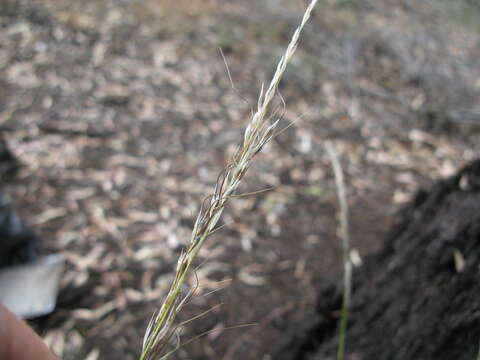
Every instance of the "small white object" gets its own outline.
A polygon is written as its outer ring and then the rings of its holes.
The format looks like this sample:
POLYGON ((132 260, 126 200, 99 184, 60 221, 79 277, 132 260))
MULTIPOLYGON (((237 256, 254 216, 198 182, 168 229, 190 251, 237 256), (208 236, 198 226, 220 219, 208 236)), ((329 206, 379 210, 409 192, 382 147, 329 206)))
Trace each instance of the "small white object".
POLYGON ((64 266, 64 257, 59 254, 53 254, 45 257, 33 262, 2 269, 0 271, 0 303, 4 304, 10 311, 23 318, 31 318, 48 314, 54 310, 56 304, 59 282, 64 266))
POLYGON ((349 253, 350 260, 353 266, 357 267, 361 266, 363 262, 359 252, 357 251, 359 250, 352 248, 349 253))

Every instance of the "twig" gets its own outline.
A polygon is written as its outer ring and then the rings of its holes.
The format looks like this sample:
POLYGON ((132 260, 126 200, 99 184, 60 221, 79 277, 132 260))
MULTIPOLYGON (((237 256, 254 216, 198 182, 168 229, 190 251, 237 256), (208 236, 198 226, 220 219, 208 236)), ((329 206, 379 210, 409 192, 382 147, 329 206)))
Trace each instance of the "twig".
POLYGON ((350 238, 348 217, 348 205, 346 197, 346 192, 344 178, 342 168, 335 148, 330 141, 326 141, 325 147, 333 167, 337 192, 337 195, 340 206, 340 217, 342 244, 344 270, 343 285, 343 298, 342 305, 339 328, 339 343, 337 351, 337 360, 343 360, 345 356, 346 338, 349 311, 351 300, 351 286, 352 266, 350 258, 350 238))
POLYGON ((250 121, 245 130, 242 143, 234 154, 230 162, 220 174, 217 181, 214 193, 204 203, 195 223, 188 248, 181 255, 177 263, 175 277, 168 293, 160 309, 152 318, 147 328, 143 343, 143 349, 139 360, 152 360, 156 358, 167 359, 170 353, 165 354, 165 349, 175 330, 175 319, 187 301, 189 297, 182 297, 182 292, 186 279, 190 274, 195 260, 202 245, 214 229, 229 199, 233 196, 250 165, 255 155, 259 153, 267 142, 273 138, 275 129, 279 121, 270 122, 270 105, 277 91, 287 65, 291 59, 297 47, 300 34, 318 0, 312 0, 306 10, 301 23, 294 33, 285 53, 279 61, 274 76, 265 92, 262 84, 258 101, 257 110, 250 121))
POLYGON ((77 136, 93 138, 101 138, 99 139, 109 138, 113 137, 117 135, 114 131, 107 131, 109 130, 102 131, 98 131, 91 129, 87 127, 83 129, 67 128, 58 127, 47 123, 38 125, 38 129, 44 133, 49 134, 56 134, 65 136, 70 137, 77 137, 77 136))

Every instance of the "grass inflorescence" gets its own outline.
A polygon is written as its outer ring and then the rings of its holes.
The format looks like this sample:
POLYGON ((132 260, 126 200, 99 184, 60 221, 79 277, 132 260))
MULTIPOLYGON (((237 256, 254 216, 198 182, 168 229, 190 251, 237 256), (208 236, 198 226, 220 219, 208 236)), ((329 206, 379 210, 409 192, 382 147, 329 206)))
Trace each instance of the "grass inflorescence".
POLYGON ((275 130, 279 122, 270 116, 272 101, 277 93, 278 87, 287 66, 295 52, 298 45, 300 34, 318 0, 312 0, 304 13, 301 23, 294 33, 284 54, 278 63, 275 73, 267 89, 262 85, 258 100, 257 109, 245 129, 243 140, 227 165, 220 174, 216 183, 214 193, 206 199, 196 219, 188 247, 180 256, 178 260, 174 279, 162 305, 152 318, 144 336, 143 347, 140 360, 166 359, 171 353, 165 351, 176 331, 176 318, 191 295, 191 290, 186 296, 183 290, 187 279, 193 270, 193 265, 199 251, 206 239, 214 230, 228 201, 235 193, 242 179, 250 166, 253 159, 275 135, 275 130))

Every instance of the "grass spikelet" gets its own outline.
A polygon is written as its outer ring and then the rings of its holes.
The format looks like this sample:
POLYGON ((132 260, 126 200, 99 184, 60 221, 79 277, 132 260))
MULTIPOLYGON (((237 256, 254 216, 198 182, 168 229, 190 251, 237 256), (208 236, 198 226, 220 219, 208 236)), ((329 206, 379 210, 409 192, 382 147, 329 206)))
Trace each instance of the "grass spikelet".
POLYGON ((274 98, 286 68, 296 50, 301 32, 318 0, 312 0, 306 10, 300 25, 295 31, 285 52, 278 64, 273 77, 266 91, 263 84, 260 92, 256 111, 245 129, 243 140, 228 164, 219 176, 213 194, 206 199, 196 219, 188 248, 179 257, 173 282, 161 307, 153 316, 144 336, 143 347, 140 360, 167 359, 171 353, 165 353, 167 345, 176 331, 175 319, 192 294, 191 290, 185 297, 183 293, 185 281, 192 271, 194 262, 205 240, 213 231, 229 199, 233 196, 256 154, 261 151, 265 144, 271 140, 279 121, 272 121, 269 115, 271 102, 274 98))

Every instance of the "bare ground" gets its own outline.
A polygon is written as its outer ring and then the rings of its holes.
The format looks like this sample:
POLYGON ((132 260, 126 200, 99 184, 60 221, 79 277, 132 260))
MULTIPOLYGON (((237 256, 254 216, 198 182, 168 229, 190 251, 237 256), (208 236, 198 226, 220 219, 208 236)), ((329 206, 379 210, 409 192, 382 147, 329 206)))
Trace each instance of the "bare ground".
MULTIPOLYGON (((479 199, 480 181, 480 159, 469 164, 454 176, 438 181, 429 191, 419 191, 414 200, 397 215, 396 223, 386 237, 381 250, 369 256, 362 267, 355 274, 348 332, 348 343, 345 356, 351 359, 471 359, 478 356, 480 331, 478 292, 478 252, 480 237, 479 199)), ((335 359, 338 343, 338 310, 342 304, 341 283, 336 286, 325 282, 319 289, 317 303, 301 324, 290 324, 286 329, 283 344, 275 355, 274 359, 335 359)))
MULTIPOLYGON (((56 313, 34 323, 55 352, 65 359, 135 359, 139 352, 145 326, 168 286, 177 256, 188 239, 193 219, 204 197, 212 192, 216 176, 239 140, 262 81, 267 80, 304 7, 303 1, 257 2, 176 1, 117 2, 92 0, 84 2, 7 0, 0 5, 0 131, 23 165, 15 180, 1 185, 26 222, 35 227, 43 238, 43 253, 62 252, 68 260, 56 313), (236 89, 232 90, 218 47, 224 49, 236 89)), ((314 303, 314 283, 322 277, 337 277, 341 267, 337 231, 335 190, 332 173, 322 146, 327 137, 335 142, 347 175, 354 247, 363 256, 377 248, 398 207, 410 199, 416 190, 436 178, 449 175, 478 153, 480 109, 476 103, 480 86, 479 31, 441 7, 407 1, 364 1, 358 3, 325 1, 318 8, 281 89, 288 107, 282 112, 284 125, 297 121, 260 155, 241 191, 248 193, 273 186, 275 190, 233 200, 222 221, 226 226, 212 237, 201 255, 205 263, 198 269, 198 292, 184 316, 189 318, 218 304, 225 304, 188 325, 184 339, 215 330, 179 349, 175 358, 268 359, 283 322, 300 321, 307 308, 314 303), (257 326, 226 330, 230 327, 253 323, 257 326)))

